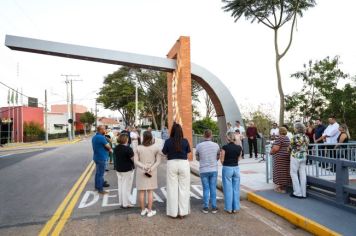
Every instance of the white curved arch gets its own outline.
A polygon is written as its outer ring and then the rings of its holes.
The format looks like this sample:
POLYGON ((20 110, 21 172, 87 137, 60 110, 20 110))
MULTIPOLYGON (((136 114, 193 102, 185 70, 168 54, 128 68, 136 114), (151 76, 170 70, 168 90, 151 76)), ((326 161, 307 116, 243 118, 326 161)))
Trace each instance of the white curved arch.
MULTIPOLYGON (((62 57, 84 60, 92 61, 110 64, 123 65, 170 72, 176 70, 176 60, 125 52, 70 44, 55 42, 23 37, 8 35, 6 35, 5 44, 8 47, 13 50, 29 52, 62 57)), ((213 74, 206 69, 196 64, 192 63, 191 68, 192 77, 201 82, 203 87, 211 90, 209 95, 216 95, 217 99, 214 104, 217 111, 221 138, 226 134, 226 121, 234 122, 235 120, 239 120, 242 122, 240 111, 232 95, 226 86, 213 74)))

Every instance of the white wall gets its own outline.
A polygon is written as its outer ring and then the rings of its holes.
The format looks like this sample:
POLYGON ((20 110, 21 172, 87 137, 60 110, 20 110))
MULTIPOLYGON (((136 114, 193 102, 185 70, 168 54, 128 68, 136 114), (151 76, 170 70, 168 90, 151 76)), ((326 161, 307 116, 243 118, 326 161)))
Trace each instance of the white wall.
POLYGON ((67 124, 67 114, 65 113, 57 113, 59 114, 52 113, 48 113, 48 132, 49 134, 62 133, 66 133, 66 126, 61 126, 55 127, 55 125, 63 125, 67 124))

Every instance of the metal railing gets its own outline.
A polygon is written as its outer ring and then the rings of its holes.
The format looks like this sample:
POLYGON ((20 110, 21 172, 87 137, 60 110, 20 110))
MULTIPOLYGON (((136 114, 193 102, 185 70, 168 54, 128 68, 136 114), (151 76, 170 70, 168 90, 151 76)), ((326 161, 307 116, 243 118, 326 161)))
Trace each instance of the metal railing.
MULTIPOLYGON (((199 143, 204 141, 204 136, 202 135, 197 134, 193 134, 193 147, 195 148, 198 143, 199 145, 199 143)), ((216 135, 213 135, 213 137, 212 141, 218 143, 221 148, 222 144, 220 136, 216 135)))
MULTIPOLYGON (((342 143, 344 144, 339 144, 337 148, 334 149, 335 145, 315 144, 310 144, 308 151, 308 156, 314 156, 322 158, 339 159, 348 160, 356 163, 356 143, 342 143)), ((312 176, 318 177, 327 176, 336 176, 336 165, 331 163, 317 161, 307 160, 307 175, 312 176)), ((356 175, 356 169, 349 169, 349 175, 356 175)))
MULTIPOLYGON (((309 145, 306 168, 308 187, 308 194, 321 200, 326 201, 340 207, 356 212, 356 185, 349 180, 356 180, 356 142, 352 142, 350 143, 343 143, 338 145, 338 148, 334 148, 336 145, 314 144, 309 145)), ((271 144, 266 144, 266 181, 268 184, 273 177, 273 158, 269 153, 272 146, 271 144)))

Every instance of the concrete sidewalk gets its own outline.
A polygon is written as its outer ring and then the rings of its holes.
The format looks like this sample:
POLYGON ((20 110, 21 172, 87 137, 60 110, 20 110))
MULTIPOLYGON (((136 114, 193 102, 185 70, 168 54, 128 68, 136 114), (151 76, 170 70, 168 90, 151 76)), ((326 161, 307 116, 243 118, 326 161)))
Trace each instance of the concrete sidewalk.
MULTIPOLYGON (((273 191, 273 183, 266 183, 266 163, 259 160, 251 159, 246 156, 239 163, 240 168, 241 194, 241 198, 246 198, 250 201, 255 203, 281 216, 295 225, 308 231, 316 235, 356 235, 356 215, 312 198, 300 199, 291 198, 288 194, 280 194, 273 191)), ((191 170, 193 174, 199 175, 199 162, 195 160, 195 154, 193 162, 190 162, 191 170)), ((218 188, 222 190, 222 167, 219 162, 218 175, 218 188)))
POLYGON ((82 140, 83 140, 84 136, 77 136, 76 138, 71 141, 68 140, 68 138, 52 139, 51 141, 50 139, 48 143, 45 143, 45 141, 40 141, 25 143, 13 143, 7 144, 2 147, 0 147, 0 150, 8 150, 20 148, 39 147, 50 147, 63 145, 68 144, 76 143, 82 140))

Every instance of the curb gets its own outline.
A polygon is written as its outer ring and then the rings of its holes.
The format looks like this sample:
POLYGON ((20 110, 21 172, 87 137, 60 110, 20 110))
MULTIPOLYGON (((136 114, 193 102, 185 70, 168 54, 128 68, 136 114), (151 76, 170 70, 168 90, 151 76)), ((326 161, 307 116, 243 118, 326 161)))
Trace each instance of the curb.
POLYGON ((312 220, 292 211, 277 204, 252 192, 247 192, 247 198, 248 200, 265 208, 287 220, 291 223, 315 235, 322 235, 337 236, 342 235, 312 220))

